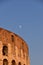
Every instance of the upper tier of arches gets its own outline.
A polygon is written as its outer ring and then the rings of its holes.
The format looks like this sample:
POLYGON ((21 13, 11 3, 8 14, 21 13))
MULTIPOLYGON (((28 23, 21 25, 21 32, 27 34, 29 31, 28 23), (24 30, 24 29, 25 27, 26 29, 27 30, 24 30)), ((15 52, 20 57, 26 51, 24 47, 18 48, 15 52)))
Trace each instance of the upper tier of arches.
POLYGON ((26 42, 18 35, 5 29, 1 28, 0 29, 0 41, 2 41, 4 45, 5 44, 11 43, 12 46, 12 43, 15 47, 16 45, 20 50, 22 48, 24 52, 28 53, 29 51, 28 50, 28 46, 26 42))

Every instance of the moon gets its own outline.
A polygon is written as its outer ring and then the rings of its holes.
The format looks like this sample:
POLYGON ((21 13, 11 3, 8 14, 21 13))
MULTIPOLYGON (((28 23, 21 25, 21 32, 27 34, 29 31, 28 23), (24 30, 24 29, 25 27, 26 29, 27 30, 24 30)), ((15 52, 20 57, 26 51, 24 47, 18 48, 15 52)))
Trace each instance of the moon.
POLYGON ((22 27, 22 25, 19 25, 20 30, 22 27))

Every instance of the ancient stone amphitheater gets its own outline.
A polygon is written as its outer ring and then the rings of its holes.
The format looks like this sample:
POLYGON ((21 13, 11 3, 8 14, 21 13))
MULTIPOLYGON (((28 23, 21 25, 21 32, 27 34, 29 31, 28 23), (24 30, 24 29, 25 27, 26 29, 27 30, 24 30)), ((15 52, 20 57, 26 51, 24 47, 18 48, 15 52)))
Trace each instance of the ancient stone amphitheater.
POLYGON ((1 28, 0 29, 0 65, 30 65, 29 52, 27 43, 19 36, 16 34, 5 29, 1 28))

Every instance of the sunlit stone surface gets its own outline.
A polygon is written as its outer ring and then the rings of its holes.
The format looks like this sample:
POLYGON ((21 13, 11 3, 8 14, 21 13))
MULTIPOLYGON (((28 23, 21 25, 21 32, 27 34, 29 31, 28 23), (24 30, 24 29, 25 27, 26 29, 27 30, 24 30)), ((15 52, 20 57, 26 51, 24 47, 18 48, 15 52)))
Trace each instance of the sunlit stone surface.
MULTIPOLYGON (((0 28, 0 65, 30 65, 30 60, 29 53, 29 49, 27 44, 21 37, 14 33, 9 31, 2 28, 0 28)), ((21 27, 21 26, 20 25, 20 27, 21 27)))

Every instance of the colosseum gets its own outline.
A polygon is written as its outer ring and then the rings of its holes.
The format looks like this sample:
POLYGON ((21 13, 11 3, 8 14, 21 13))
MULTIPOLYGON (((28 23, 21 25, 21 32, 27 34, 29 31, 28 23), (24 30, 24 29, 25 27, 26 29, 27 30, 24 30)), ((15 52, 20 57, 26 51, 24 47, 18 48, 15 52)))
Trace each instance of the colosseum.
POLYGON ((0 29, 0 65, 30 65, 29 51, 29 49, 27 43, 18 35, 5 29, 1 28, 0 29))

